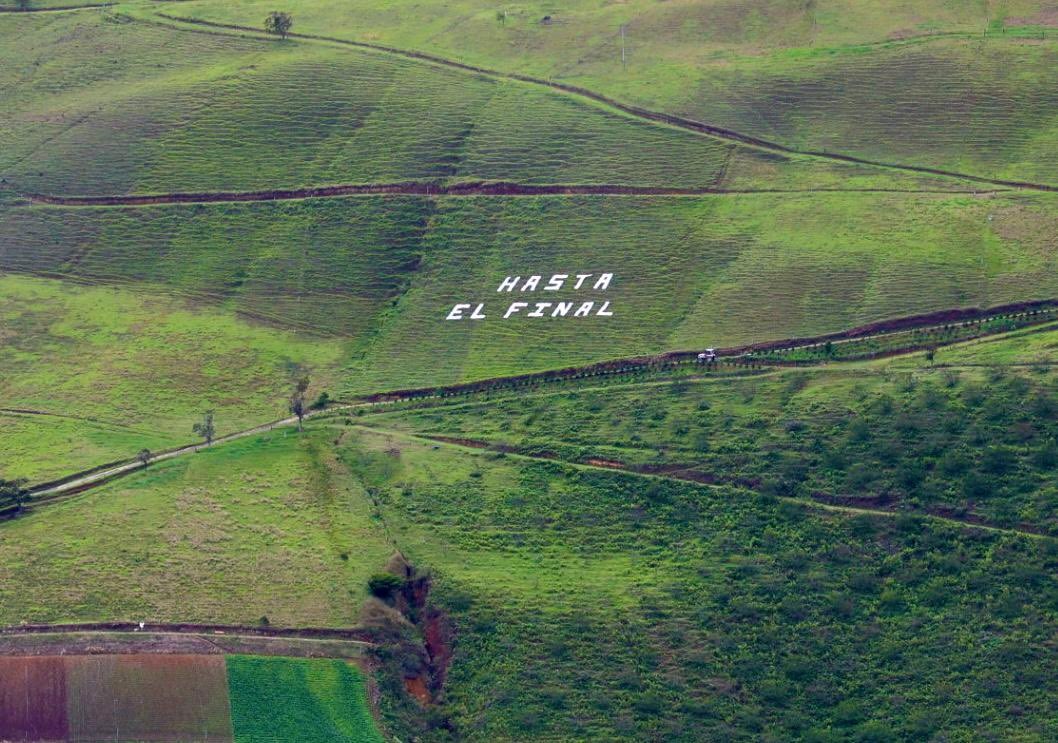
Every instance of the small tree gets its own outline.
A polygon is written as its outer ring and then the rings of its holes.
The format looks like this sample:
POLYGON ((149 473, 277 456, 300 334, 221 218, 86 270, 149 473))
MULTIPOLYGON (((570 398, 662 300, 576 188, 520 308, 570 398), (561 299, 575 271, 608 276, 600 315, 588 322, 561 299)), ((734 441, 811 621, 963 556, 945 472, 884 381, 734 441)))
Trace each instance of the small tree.
POLYGON ((318 410, 326 408, 331 402, 329 394, 325 391, 322 391, 318 396, 316 400, 311 407, 314 409, 318 410))
POLYGON ((152 455, 151 451, 147 448, 143 448, 137 453, 136 457, 143 467, 147 467, 151 461, 152 455))
POLYGON ((294 392, 291 396, 289 404, 289 410, 298 420, 299 431, 303 431, 303 420, 306 410, 305 395, 309 385, 309 379, 305 377, 298 381, 294 392))
POLYGON ((26 11, 30 10, 31 4, 31 0, 17 0, 17 9, 20 11, 26 11))
POLYGON ((274 11, 266 17, 265 28, 268 33, 281 36, 284 40, 289 33, 293 23, 293 19, 291 14, 284 12, 274 11))
POLYGON ((200 436, 205 439, 207 446, 211 445, 215 434, 214 417, 214 410, 207 410, 204 414, 203 421, 193 424, 193 433, 200 436))
POLYGON ((404 586, 405 580, 399 576, 389 573, 378 573, 371 575, 368 581, 368 588, 371 594, 382 599, 387 599, 404 586))
POLYGON ((936 347, 931 346, 926 349, 925 354, 925 358, 928 363, 932 366, 934 362, 936 354, 936 347))
POLYGON ((507 17, 507 10, 496 10, 496 19, 501 25, 505 25, 507 17))
POLYGON ((9 480, 0 479, 0 507, 6 508, 14 506, 16 513, 21 513, 25 504, 29 497, 29 491, 24 488, 26 481, 21 479, 9 480))

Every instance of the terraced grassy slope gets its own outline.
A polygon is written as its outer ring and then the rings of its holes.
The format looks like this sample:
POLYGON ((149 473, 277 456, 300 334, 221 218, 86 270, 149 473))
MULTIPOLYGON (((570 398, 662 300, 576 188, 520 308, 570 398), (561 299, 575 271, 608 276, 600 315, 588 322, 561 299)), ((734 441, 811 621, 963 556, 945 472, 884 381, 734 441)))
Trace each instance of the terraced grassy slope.
MULTIPOLYGON (((579 85, 626 100, 731 128, 798 148, 966 171, 985 176, 1057 183, 1058 100, 1054 99, 1058 16, 1048 3, 1035 1, 976 4, 931 2, 900 5, 844 2, 790 4, 770 1, 575 3, 558 8, 546 3, 517 4, 500 20, 493 5, 475 0, 447 4, 443 10, 425 17, 414 3, 378 3, 366 0, 357 3, 299 2, 290 6, 298 20, 296 30, 431 52, 486 66, 579 85)), ((176 15, 259 26, 271 6, 256 2, 235 5, 203 0, 170 8, 176 15)))
POLYGON ((16 17, 4 26, 6 151, 0 166, 10 185, 25 191, 74 194, 256 190, 339 183, 471 178, 553 183, 571 182, 711 186, 721 178, 732 144, 639 121, 534 86, 501 82, 394 57, 319 46, 217 36, 129 21, 127 17, 96 14, 16 17), (109 60, 85 71, 70 69, 105 51, 109 60))
POLYGON ((427 238, 423 271, 402 299, 355 379, 367 387, 429 385, 567 365, 676 347, 719 346, 837 330, 880 318, 954 306, 1001 303, 1007 299, 1053 295, 1051 235, 1027 226, 1035 220, 1050 221, 1051 197, 988 200, 886 196, 785 196, 668 199, 546 198, 522 200, 452 200, 441 203, 427 238), (442 310, 457 302, 486 301, 493 312, 504 312, 511 298, 495 291, 506 275, 614 270, 616 278, 605 299, 613 300, 614 317, 544 322, 524 317, 459 323, 445 321, 442 310))
POLYGON ((187 457, 154 465, 146 472, 4 524, 0 596, 0 623, 127 620, 192 621, 255 624, 265 617, 275 624, 305 626, 348 626, 356 624, 367 578, 393 551, 371 514, 370 504, 361 486, 338 469, 327 436, 278 431, 266 437, 238 442, 187 457))
MULTIPOLYGON (((291 375, 276 364, 310 366, 322 387, 359 392, 457 382, 676 348, 726 345, 834 331, 883 318, 958 306, 987 305, 1054 295, 1054 196, 1025 194, 988 198, 883 194, 783 194, 689 198, 633 197, 420 198, 372 197, 247 204, 212 204, 117 208, 12 207, 0 213, 0 269, 166 293, 200 308, 203 331, 217 312, 235 311, 252 321, 284 330, 258 330, 243 339, 233 325, 209 351, 195 338, 202 362, 274 339, 301 336, 296 352, 274 348, 253 378, 232 375, 225 388, 258 411, 274 410, 291 375), (495 291, 506 275, 615 272, 614 283, 601 299, 612 300, 613 318, 500 319, 512 297, 495 291), (483 323, 444 320, 456 302, 485 302, 493 317, 483 323)), ((7 407, 61 408, 74 403, 60 385, 46 384, 38 366, 8 358, 7 407)), ((63 315, 56 290, 34 290, 20 300, 16 288, 46 285, 11 278, 9 304, 43 318, 63 315), (48 308, 33 308, 35 292, 48 308)), ((140 334, 162 337, 174 327, 144 322, 129 338, 112 337, 148 369, 165 366, 140 334)), ((206 400, 191 396, 200 377, 171 378, 166 395, 185 395, 180 415, 194 413, 206 400)), ((57 364, 57 353, 31 347, 47 338, 12 325, 24 349, 57 364)), ((78 291, 74 297, 122 296, 145 321, 156 299, 144 304, 133 295, 78 291)), ((93 416, 109 418, 117 398, 96 392, 93 416)), ((101 389, 121 390, 120 379, 107 378, 101 389)), ((102 340, 91 347, 107 360, 102 340)), ((536 301, 571 298, 549 293, 536 301)))
POLYGON ((0 172, 9 186, 25 191, 64 194, 103 194, 259 190, 343 183, 485 179, 535 183, 615 183, 648 187, 887 188, 971 188, 958 182, 860 166, 769 153, 639 119, 542 86, 494 79, 394 56, 323 45, 234 37, 131 20, 126 14, 92 13, 13 15, 2 29, 5 74, 0 80, 6 122, 0 132, 0 172))

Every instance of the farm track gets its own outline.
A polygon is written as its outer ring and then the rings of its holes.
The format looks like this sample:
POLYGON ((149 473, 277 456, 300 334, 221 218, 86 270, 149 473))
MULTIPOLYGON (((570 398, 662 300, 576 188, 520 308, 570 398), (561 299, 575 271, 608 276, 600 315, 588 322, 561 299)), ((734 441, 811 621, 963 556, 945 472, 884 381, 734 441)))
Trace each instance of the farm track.
POLYGON ((138 622, 107 622, 52 624, 29 624, 11 625, 0 627, 0 637, 16 635, 97 632, 133 632, 204 635, 210 634, 278 638, 322 639, 370 642, 370 633, 359 628, 293 627, 269 627, 265 626, 187 623, 145 623, 141 629, 138 622))
POLYGON ((81 416, 33 409, 0 407, 0 415, 58 418, 85 422, 100 426, 128 431, 143 435, 149 435, 150 432, 117 422, 91 417, 81 416))
POLYGON ((448 185, 424 182, 400 182, 394 183, 346 184, 301 188, 227 192, 180 192, 153 194, 113 195, 60 195, 36 193, 19 194, 33 203, 63 206, 137 206, 179 204, 282 201, 356 196, 413 195, 432 197, 517 197, 559 195, 664 196, 687 197, 711 195, 751 195, 817 193, 852 193, 943 194, 990 195, 1008 190, 974 191, 968 188, 956 189, 837 188, 777 189, 728 189, 711 187, 695 188, 663 187, 605 184, 523 184, 508 182, 469 182, 448 185))
MULTIPOLYGON (((526 460, 560 463, 574 468, 618 472, 639 477, 687 482, 710 488, 730 487, 760 495, 756 489, 743 482, 729 483, 715 479, 708 473, 681 464, 665 468, 639 467, 612 460, 592 459, 585 461, 572 461, 553 455, 537 453, 529 454, 514 447, 470 439, 411 433, 360 424, 358 428, 378 434, 465 449, 491 451, 526 460)), ((788 496, 768 496, 780 502, 795 504, 817 510, 855 515, 866 515, 893 518, 903 515, 911 515, 953 526, 1034 539, 1057 539, 1026 524, 1013 527, 996 526, 974 517, 960 517, 943 513, 902 511, 863 504, 855 500, 832 497, 820 497, 804 498, 788 496)))
MULTIPOLYGON (((366 395, 306 414, 306 419, 400 402, 445 398, 453 396, 510 389, 544 383, 617 376, 694 362, 696 351, 684 351, 600 362, 588 365, 438 387, 408 389, 366 395)), ((772 373, 780 364, 767 365, 753 359, 761 368, 738 368, 740 358, 755 352, 820 346, 828 342, 838 344, 852 342, 910 329, 941 327, 946 324, 970 323, 997 316, 1029 316, 1042 309, 1058 307, 1058 298, 987 308, 960 308, 878 322, 823 336, 767 342, 716 351, 722 361, 732 363, 731 377, 772 373)), ((146 465, 138 459, 128 459, 104 464, 30 487, 29 510, 71 498, 123 476, 142 470, 145 466, 297 423, 296 417, 287 417, 219 437, 210 444, 196 443, 152 454, 146 465)), ((0 514, 0 519, 14 515, 12 509, 0 514)), ((963 343, 969 339, 956 339, 952 343, 963 343)), ((888 349, 884 356, 897 355, 888 349)))
MULTIPOLYGON (((313 34, 289 33, 289 38, 376 51, 496 79, 513 81, 546 87, 550 89, 596 102, 636 118, 674 127, 771 152, 803 156, 830 161, 870 166, 905 172, 945 177, 997 187, 1022 189, 1058 193, 1058 185, 1025 181, 997 179, 938 168, 876 160, 838 153, 815 150, 802 150, 777 142, 716 125, 623 102, 586 88, 516 73, 509 73, 465 63, 433 54, 372 43, 348 40, 313 34)), ((263 32, 256 28, 177 16, 159 12, 155 16, 179 24, 215 29, 212 33, 226 30, 252 34, 259 39, 275 41, 280 40, 263 36, 263 32)))
POLYGON ((0 9, 0 13, 43 13, 64 12, 107 8, 112 6, 116 3, 96 3, 92 4, 71 5, 51 7, 22 9, 5 7, 0 9))

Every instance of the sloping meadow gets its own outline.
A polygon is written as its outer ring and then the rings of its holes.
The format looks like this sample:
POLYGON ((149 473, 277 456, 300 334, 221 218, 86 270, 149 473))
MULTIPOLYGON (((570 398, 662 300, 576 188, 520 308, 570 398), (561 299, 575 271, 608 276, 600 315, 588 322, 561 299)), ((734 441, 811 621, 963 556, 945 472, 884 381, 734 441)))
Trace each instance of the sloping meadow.
POLYGON ((15 205, 0 211, 0 269, 162 292, 204 308, 214 306, 311 337, 347 340, 345 392, 452 383, 674 349, 733 345, 835 331, 881 319, 962 306, 985 306, 1058 295, 1055 267, 1055 195, 1019 193, 989 196, 902 194, 755 194, 684 197, 577 196, 517 197, 355 197, 264 203, 89 208, 15 205), (554 274, 570 276, 559 292, 543 288, 554 274), (498 291, 505 278, 522 277, 513 291, 498 291), (566 316, 554 316, 558 301, 575 303, 566 316), (591 289, 604 273, 612 276, 604 290, 591 289), (586 301, 595 303, 585 316, 573 316, 586 301), (576 275, 593 276, 576 290, 576 275), (470 305, 449 321, 456 304, 470 305), (482 319, 469 319, 480 303, 482 319), (526 303, 505 318, 514 302, 526 303), (525 288, 535 274, 540 284, 525 288))
POLYGON ((23 191, 62 194, 104 194, 263 190, 341 183, 421 181, 451 178, 508 180, 531 183, 627 183, 646 186, 706 187, 717 183, 733 144, 632 119, 539 87, 487 78, 392 56, 316 45, 221 37, 96 14, 80 14, 58 18, 5 20, 0 80, 6 124, 0 135, 6 154, 0 162, 9 184, 23 191), (44 76, 36 69, 42 52, 49 56, 44 76), (106 62, 87 64, 104 51, 106 62))

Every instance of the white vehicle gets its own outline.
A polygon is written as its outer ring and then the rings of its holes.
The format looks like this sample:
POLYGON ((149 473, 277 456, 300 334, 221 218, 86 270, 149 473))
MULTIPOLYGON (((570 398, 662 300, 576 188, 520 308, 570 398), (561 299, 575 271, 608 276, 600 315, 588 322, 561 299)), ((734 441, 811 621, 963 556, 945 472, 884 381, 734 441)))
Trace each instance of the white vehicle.
POLYGON ((709 348, 702 352, 697 355, 697 360, 700 362, 708 362, 715 361, 717 357, 716 352, 714 348, 709 348))

